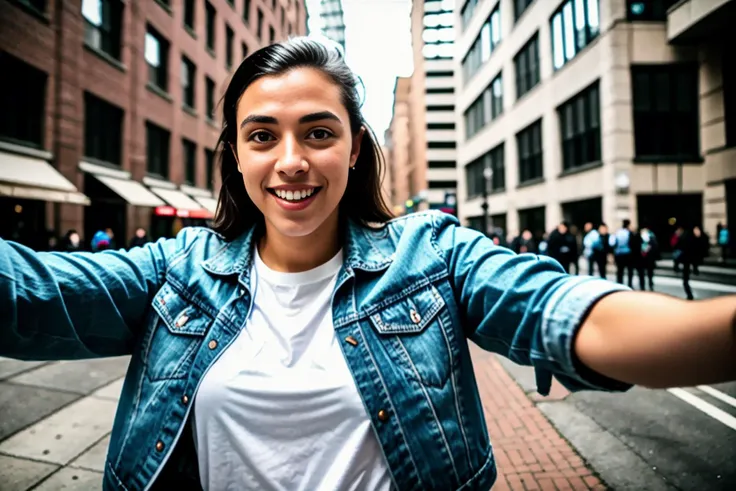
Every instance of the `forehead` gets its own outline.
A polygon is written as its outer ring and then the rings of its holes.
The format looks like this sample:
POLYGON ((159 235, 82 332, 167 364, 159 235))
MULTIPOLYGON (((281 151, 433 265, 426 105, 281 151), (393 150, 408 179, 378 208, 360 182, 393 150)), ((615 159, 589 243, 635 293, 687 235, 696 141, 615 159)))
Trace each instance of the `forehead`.
POLYGON ((237 112, 239 119, 245 115, 254 113, 269 115, 270 112, 291 110, 297 112, 329 109, 336 113, 341 110, 346 114, 341 99, 339 87, 326 75, 315 68, 297 68, 278 75, 263 76, 251 84, 244 92, 238 104, 237 112))

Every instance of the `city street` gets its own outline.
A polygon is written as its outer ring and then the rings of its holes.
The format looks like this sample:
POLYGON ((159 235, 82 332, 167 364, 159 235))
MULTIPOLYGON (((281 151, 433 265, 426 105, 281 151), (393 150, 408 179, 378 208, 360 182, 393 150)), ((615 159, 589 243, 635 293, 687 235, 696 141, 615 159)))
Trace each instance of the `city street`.
MULTIPOLYGON (((555 383, 551 396, 543 398, 534 392, 534 372, 472 347, 476 372, 500 471, 496 489, 576 489, 717 490, 736 489, 736 383, 705 387, 659 391, 636 388, 623 396, 590 392, 570 394, 555 383)), ((89 361, 36 363, 0 359, 0 491, 49 490, 83 490, 100 488, 108 437, 128 358, 89 361)), ((736 292, 735 286, 697 281, 691 282, 697 298, 706 298, 736 292)), ((655 280, 659 292, 684 297, 679 279, 658 276, 655 280)))

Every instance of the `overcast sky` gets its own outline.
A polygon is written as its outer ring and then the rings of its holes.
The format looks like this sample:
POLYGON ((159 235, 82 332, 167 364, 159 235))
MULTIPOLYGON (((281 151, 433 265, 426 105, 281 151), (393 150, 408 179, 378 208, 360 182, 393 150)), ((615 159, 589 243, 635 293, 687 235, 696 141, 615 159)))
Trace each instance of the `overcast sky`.
MULTIPOLYGON (((391 118, 393 103, 393 89, 396 76, 410 76, 413 69, 410 24, 411 0, 342 0, 345 15, 346 33, 346 58, 349 65, 362 80, 365 86, 363 113, 368 123, 376 133, 381 143, 391 118)), ((318 13, 320 0, 306 0, 310 14, 318 13)), ((310 31, 318 30, 320 26, 318 15, 310 15, 309 24, 310 31)))

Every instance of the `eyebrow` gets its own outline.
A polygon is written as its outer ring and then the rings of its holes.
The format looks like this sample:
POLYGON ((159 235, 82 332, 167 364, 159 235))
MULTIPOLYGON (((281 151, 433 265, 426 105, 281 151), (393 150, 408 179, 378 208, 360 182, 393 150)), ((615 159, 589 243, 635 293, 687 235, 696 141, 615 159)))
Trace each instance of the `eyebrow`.
MULTIPOLYGON (((313 113, 302 116, 299 120, 299 124, 310 123, 325 120, 332 120, 341 123, 340 119, 333 113, 329 111, 323 111, 319 112, 313 113)), ((278 121, 275 117, 262 115, 253 114, 244 118, 240 125, 241 129, 250 123, 271 124, 278 124, 278 121)))

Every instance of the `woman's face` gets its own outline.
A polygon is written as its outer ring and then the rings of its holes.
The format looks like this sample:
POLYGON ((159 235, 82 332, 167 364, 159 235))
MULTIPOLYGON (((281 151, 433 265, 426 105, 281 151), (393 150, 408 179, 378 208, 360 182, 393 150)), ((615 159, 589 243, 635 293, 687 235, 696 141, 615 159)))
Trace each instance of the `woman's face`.
POLYGON ((235 147, 238 163, 248 195, 265 217, 267 230, 288 237, 306 237, 324 226, 337 226, 338 206, 347 186, 349 170, 355 163, 360 150, 361 130, 355 138, 351 133, 348 113, 341 101, 339 87, 320 71, 312 68, 299 68, 277 76, 265 76, 250 85, 241 97, 236 112, 238 135, 235 147))

